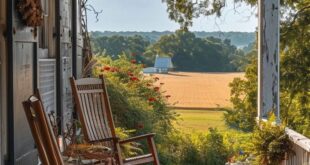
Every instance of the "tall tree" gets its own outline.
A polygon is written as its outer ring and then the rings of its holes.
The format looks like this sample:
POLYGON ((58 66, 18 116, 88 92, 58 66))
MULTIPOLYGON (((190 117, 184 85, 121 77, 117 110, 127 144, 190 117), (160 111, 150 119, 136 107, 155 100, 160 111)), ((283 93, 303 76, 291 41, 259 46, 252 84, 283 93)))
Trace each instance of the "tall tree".
MULTIPOLYGON (((285 18, 282 19, 281 24, 281 46, 280 69, 280 88, 281 94, 280 98, 281 108, 281 118, 286 125, 310 137, 310 66, 310 48, 310 36, 309 32, 310 28, 310 0, 303 0, 305 1, 292 2, 286 1, 287 6, 284 6, 285 9, 290 9, 285 18)), ((253 72, 246 72, 246 79, 241 81, 236 80, 231 84, 232 88, 232 99, 235 110, 225 117, 227 122, 232 125, 240 128, 244 125, 254 125, 250 122, 255 121, 256 113, 252 110, 257 106, 253 103, 256 102, 256 94, 253 93, 256 91, 256 81, 258 80, 252 78, 257 76, 257 71, 253 72), (237 119, 240 113, 247 114, 242 116, 247 119, 241 121, 237 119), (246 84, 254 84, 248 86, 246 84)), ((256 67, 256 63, 252 63, 247 70, 251 68, 256 67)))
MULTIPOLYGON (((281 0, 281 43, 280 76, 281 84, 280 88, 281 92, 281 116, 284 123, 296 130, 310 137, 310 62, 310 32, 310 0, 281 0)), ((253 122, 256 116, 257 82, 257 61, 254 55, 253 62, 247 68, 245 80, 237 79, 231 84, 232 88, 232 101, 234 105, 235 111, 230 112, 226 117, 226 121, 235 126, 245 130, 249 130, 253 129, 253 122)), ((163 0, 168 6, 169 17, 179 23, 182 29, 187 29, 192 23, 193 18, 205 15, 205 16, 215 14, 220 16, 222 8, 225 6, 227 0, 199 0, 195 1, 181 0, 163 0)), ((251 5, 256 5, 258 0, 235 0, 234 3, 239 3, 244 2, 251 5)))
POLYGON ((117 59, 120 55, 124 53, 132 59, 139 63, 145 63, 147 64, 151 62, 144 58, 143 54, 148 46, 150 45, 150 41, 146 39, 141 36, 137 35, 127 37, 115 35, 110 37, 105 37, 107 36, 101 37, 93 38, 92 42, 94 50, 94 53, 98 54, 111 56, 113 59, 117 59))
POLYGON ((236 67, 230 62, 235 54, 236 50, 235 46, 231 45, 229 40, 221 40, 213 37, 201 38, 197 38, 193 33, 183 30, 179 30, 173 34, 164 36, 160 38, 160 40, 148 48, 147 53, 146 51, 145 56, 149 57, 153 57, 157 54, 164 55, 172 57, 172 61, 174 65, 176 70, 183 71, 198 71, 202 72, 209 71, 235 71, 236 67))

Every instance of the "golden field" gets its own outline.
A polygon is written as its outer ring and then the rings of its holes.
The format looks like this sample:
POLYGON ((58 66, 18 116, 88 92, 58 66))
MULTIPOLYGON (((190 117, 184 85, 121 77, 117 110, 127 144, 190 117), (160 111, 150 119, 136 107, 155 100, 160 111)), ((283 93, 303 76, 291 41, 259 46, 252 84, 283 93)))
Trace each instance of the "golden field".
POLYGON ((243 77, 245 73, 204 73, 182 72, 171 72, 168 74, 153 74, 160 79, 157 83, 165 83, 161 87, 161 91, 165 91, 165 95, 172 95, 168 100, 170 104, 174 107, 178 108, 197 109, 211 109, 218 108, 231 107, 231 104, 229 100, 230 96, 230 92, 229 83, 236 77, 243 77))

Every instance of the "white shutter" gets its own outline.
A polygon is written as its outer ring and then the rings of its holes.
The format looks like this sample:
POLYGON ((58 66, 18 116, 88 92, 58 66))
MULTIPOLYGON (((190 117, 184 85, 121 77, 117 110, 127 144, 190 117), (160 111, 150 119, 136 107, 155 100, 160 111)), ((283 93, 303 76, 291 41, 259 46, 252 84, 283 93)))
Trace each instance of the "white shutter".
POLYGON ((39 59, 38 62, 38 88, 39 88, 42 99, 43 105, 45 109, 46 112, 49 112, 54 111, 56 114, 56 60, 54 59, 39 59))

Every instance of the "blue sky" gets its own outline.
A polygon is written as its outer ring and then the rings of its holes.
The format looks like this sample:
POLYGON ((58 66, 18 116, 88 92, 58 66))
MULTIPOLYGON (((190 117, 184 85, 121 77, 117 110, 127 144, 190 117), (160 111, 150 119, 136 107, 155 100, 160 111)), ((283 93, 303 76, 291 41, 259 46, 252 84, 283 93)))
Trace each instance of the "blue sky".
MULTIPOLYGON (((99 16, 99 22, 96 22, 94 15, 89 12, 88 22, 90 31, 144 31, 173 31, 178 29, 179 25, 169 19, 166 10, 166 4, 161 2, 161 0, 88 0, 97 10, 101 10, 103 11, 99 16)), ((214 16, 202 17, 194 20, 194 25, 189 29, 192 31, 233 31, 254 32, 257 26, 256 8, 252 8, 243 4, 239 4, 235 5, 231 2, 234 0, 228 0, 227 6, 224 9, 222 17, 218 18, 214 16)))

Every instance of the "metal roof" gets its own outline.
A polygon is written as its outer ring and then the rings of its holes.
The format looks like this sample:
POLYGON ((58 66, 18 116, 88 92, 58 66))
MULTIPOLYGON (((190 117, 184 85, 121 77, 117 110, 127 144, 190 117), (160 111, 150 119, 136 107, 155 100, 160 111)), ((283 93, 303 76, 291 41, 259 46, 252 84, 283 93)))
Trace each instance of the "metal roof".
POLYGON ((173 65, 170 57, 159 57, 157 56, 155 60, 155 62, 154 67, 157 68, 173 68, 173 65))

